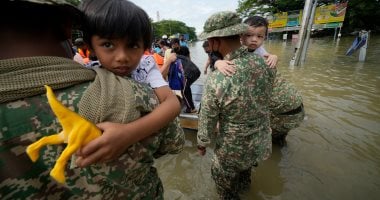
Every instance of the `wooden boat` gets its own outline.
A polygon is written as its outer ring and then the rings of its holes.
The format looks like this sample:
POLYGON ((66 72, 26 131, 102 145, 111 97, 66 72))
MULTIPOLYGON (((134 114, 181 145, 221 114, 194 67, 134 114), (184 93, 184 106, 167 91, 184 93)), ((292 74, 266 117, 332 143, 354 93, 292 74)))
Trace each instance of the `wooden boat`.
MULTIPOLYGON (((184 128, 190 129, 197 130, 198 126, 198 113, 185 113, 183 109, 179 117, 180 119, 181 126, 184 128)), ((200 107, 200 103, 203 91, 203 84, 197 82, 191 85, 192 95, 195 107, 199 112, 200 107)))

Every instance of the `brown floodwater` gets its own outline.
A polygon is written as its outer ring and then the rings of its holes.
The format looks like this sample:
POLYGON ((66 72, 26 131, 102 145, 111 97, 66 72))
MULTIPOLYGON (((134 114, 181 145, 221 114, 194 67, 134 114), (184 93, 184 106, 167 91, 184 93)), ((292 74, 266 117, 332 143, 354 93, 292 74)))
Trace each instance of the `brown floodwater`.
MULTIPOLYGON (((268 199, 295 200, 301 199, 314 200, 374 200, 380 198, 380 36, 371 35, 367 52, 367 58, 365 62, 358 62, 358 51, 352 56, 344 56, 353 41, 354 37, 344 37, 336 41, 332 37, 312 38, 309 47, 306 60, 301 66, 291 67, 289 63, 294 51, 295 43, 291 41, 271 40, 265 42, 265 48, 271 53, 279 56, 279 64, 278 69, 288 81, 294 84, 303 95, 306 114, 304 122, 296 129, 292 130, 287 138, 287 145, 283 147, 273 146, 273 152, 271 158, 259 164, 252 174, 253 182, 249 190, 241 195, 242 199, 264 200, 268 199)), ((165 188, 165 199, 217 199, 215 188, 210 172, 212 149, 208 148, 206 156, 202 157, 196 153, 196 131, 186 130, 186 144, 183 152, 177 155, 171 155, 158 159, 156 165, 165 188)), ((192 60, 198 65, 202 72, 207 57, 202 48, 202 42, 192 43, 190 48, 192 60)), ((197 83, 202 83, 206 78, 203 74, 197 83)))

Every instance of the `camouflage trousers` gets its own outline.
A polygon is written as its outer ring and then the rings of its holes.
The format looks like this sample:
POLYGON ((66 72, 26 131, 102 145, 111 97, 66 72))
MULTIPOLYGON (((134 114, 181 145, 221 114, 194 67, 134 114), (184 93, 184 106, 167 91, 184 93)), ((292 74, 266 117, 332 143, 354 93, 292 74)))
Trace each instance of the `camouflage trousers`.
POLYGON ((303 120, 305 115, 305 111, 304 110, 303 105, 302 105, 297 108, 291 111, 285 113, 277 114, 272 114, 270 120, 271 120, 272 138, 273 143, 281 145, 281 146, 284 145, 286 136, 287 136, 288 132, 292 129, 299 127, 299 126, 303 120))
MULTIPOLYGON (((111 173, 107 179, 97 183, 97 185, 101 185, 101 199, 111 199, 116 200, 120 199, 133 200, 149 200, 153 199, 158 200, 163 200, 163 195, 164 189, 161 180, 158 175, 156 168, 150 166, 149 172, 144 175, 140 176, 140 180, 126 180, 118 179, 124 177, 122 173, 117 173, 123 171, 114 171, 109 173, 111 173)), ((90 196, 82 199, 96 199, 90 196)), ((96 177, 91 177, 91 179, 96 179, 96 177)))
POLYGON ((217 192, 221 200, 222 199, 239 199, 239 193, 245 189, 249 188, 251 181, 251 169, 259 162, 266 159, 270 156, 272 148, 271 133, 269 129, 269 123, 263 123, 263 125, 251 132, 237 132, 221 131, 216 139, 214 154, 212 158, 211 175, 216 185, 217 192))
POLYGON ((220 199, 225 200, 236 200, 240 199, 239 194, 239 192, 246 190, 250 187, 251 181, 251 172, 252 168, 247 169, 242 171, 228 172, 224 171, 223 169, 219 168, 214 165, 212 165, 211 171, 212 177, 215 182, 217 191, 218 194, 220 199))

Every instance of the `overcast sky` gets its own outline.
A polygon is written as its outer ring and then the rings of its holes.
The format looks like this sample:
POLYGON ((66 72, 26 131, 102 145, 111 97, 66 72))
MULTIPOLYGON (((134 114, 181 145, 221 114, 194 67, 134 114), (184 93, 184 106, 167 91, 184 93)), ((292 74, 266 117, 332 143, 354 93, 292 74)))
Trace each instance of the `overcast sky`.
POLYGON ((188 27, 192 27, 196 28, 196 33, 199 34, 203 31, 203 26, 208 17, 214 13, 220 11, 236 11, 238 3, 238 0, 130 0, 145 10, 149 16, 155 23, 157 20, 157 10, 159 13, 160 20, 166 19, 167 20, 175 20, 184 22, 188 27))

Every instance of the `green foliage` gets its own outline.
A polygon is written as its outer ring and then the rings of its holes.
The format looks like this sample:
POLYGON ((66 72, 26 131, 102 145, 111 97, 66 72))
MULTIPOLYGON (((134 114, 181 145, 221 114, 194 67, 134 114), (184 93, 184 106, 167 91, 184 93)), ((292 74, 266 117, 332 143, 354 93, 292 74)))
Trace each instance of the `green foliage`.
POLYGON ((245 17, 250 16, 263 14, 269 12, 271 13, 275 13, 276 9, 275 7, 271 6, 271 1, 269 0, 240 0, 238 1, 238 5, 237 12, 243 17, 245 17))
POLYGON ((298 10, 303 9, 305 0, 282 0, 280 1, 275 1, 274 6, 275 7, 276 7, 278 12, 285 12, 294 10, 298 10))
MULTIPOLYGON (((266 13, 271 13, 284 12, 303 9, 305 0, 239 0, 237 12, 242 16, 244 17, 263 14, 266 13)), ((334 0, 319 0, 318 3, 334 2, 334 0)))
POLYGON ((74 5, 78 6, 80 4, 81 0, 66 0, 69 2, 73 4, 74 5))
POLYGON ((164 35, 169 35, 167 36, 173 35, 179 33, 179 34, 183 34, 188 33, 189 35, 189 39, 191 40, 195 40, 197 39, 194 27, 189 27, 184 23, 180 21, 172 20, 160 20, 162 21, 152 23, 153 27, 154 35, 156 38, 161 38, 163 34, 164 35))
POLYGON ((375 30, 380 31, 380 1, 378 0, 350 0, 348 3, 347 13, 346 14, 343 28, 347 27, 346 28, 348 32, 350 32, 355 30, 359 30, 363 29, 368 30, 375 30))

